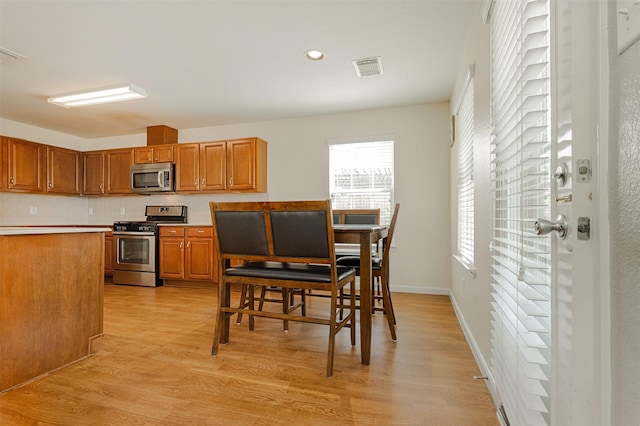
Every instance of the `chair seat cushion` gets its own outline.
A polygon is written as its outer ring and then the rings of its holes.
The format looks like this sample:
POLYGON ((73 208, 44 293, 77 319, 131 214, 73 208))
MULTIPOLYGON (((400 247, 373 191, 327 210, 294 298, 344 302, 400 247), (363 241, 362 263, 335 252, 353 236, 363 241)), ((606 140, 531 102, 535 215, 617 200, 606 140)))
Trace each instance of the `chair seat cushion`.
MULTIPOLYGON (((279 262, 248 262, 243 264, 226 269, 226 275, 231 276, 242 276, 259 278, 304 281, 327 283, 331 283, 331 269, 329 265, 315 265, 279 262)), ((337 270, 338 282, 355 273, 355 269, 347 266, 338 266, 337 270)))
MULTIPOLYGON (((346 266, 355 268, 359 270, 360 264, 360 256, 342 256, 337 259, 337 264, 341 266, 346 266)), ((372 269, 380 269, 382 265, 382 260, 378 257, 372 257, 372 269)))

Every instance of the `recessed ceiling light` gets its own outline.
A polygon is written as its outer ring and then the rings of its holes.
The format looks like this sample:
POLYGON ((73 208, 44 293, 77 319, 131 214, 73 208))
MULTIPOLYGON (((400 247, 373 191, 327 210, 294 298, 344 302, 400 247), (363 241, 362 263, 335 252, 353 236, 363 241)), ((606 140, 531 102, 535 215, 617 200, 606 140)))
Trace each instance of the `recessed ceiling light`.
POLYGON ((318 50, 313 49, 305 52, 305 57, 310 60, 316 61, 320 60, 324 58, 324 53, 318 50))
POLYGON ((89 91, 77 92, 54 96, 48 98, 48 102, 67 108, 83 106, 121 101, 146 97, 145 91, 131 84, 125 84, 123 85, 114 86, 98 89, 94 89, 89 91))

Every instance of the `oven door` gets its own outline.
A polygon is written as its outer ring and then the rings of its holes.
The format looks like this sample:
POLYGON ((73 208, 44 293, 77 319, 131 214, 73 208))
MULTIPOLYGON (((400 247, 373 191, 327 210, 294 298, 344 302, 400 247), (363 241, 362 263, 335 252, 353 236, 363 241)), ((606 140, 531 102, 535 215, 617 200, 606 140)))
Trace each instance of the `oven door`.
POLYGON ((156 266, 156 235, 152 232, 114 232, 113 237, 114 241, 115 259, 114 270, 150 272, 155 272, 156 266))

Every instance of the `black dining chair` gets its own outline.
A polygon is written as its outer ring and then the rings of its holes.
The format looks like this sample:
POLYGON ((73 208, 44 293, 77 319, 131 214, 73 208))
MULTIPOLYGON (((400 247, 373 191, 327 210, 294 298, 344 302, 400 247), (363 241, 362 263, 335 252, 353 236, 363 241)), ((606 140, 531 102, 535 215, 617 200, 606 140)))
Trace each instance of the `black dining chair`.
MULTIPOLYGON (((351 345, 355 346, 356 329, 355 314, 355 268, 337 265, 336 260, 330 201, 210 203, 215 242, 219 253, 220 275, 218 307, 211 355, 217 355, 220 344, 228 343, 230 316, 245 312, 251 319, 258 317, 325 325, 329 326, 326 376, 332 376, 336 334, 345 327, 350 328, 351 345), (330 293, 329 312, 314 311, 313 315, 295 315, 284 308, 282 313, 255 309, 253 289, 249 290, 249 303, 232 308, 230 295, 231 285, 269 287, 273 286, 288 290, 322 290, 330 293), (338 297, 346 287, 351 294, 347 315, 338 319, 338 314, 345 306, 338 297), (230 260, 244 260, 241 264, 230 266, 230 260)), ((285 305, 288 298, 283 298, 285 305)))
MULTIPOLYGON (((389 265, 391 244, 397 221, 400 206, 397 202, 394 209, 387 237, 383 241, 383 253, 381 258, 372 258, 372 312, 379 311, 383 312, 386 316, 392 338, 395 342, 397 340, 396 329, 396 318, 392 302, 389 286, 389 265), (381 286, 377 289, 375 288, 376 282, 381 286), (377 305, 381 302, 381 306, 377 305)), ((340 265, 354 267, 360 276, 360 256, 345 256, 338 258, 337 263, 340 265)))

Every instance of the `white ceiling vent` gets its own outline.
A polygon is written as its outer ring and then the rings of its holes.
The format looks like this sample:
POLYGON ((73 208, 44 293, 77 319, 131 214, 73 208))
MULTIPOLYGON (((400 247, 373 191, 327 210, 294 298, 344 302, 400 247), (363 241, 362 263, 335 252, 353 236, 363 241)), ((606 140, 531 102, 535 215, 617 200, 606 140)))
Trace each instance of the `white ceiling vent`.
POLYGON ((383 74, 383 70, 382 66, 381 57, 372 57, 368 58, 365 58, 352 61, 357 75, 359 77, 371 76, 375 75, 379 75, 383 74))
POLYGON ((5 48, 1 47, 0 48, 0 63, 7 63, 12 62, 19 59, 24 59, 25 57, 24 56, 5 48))

